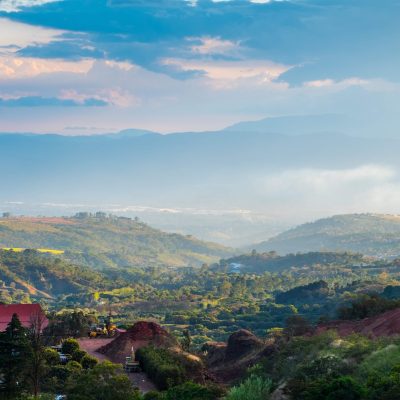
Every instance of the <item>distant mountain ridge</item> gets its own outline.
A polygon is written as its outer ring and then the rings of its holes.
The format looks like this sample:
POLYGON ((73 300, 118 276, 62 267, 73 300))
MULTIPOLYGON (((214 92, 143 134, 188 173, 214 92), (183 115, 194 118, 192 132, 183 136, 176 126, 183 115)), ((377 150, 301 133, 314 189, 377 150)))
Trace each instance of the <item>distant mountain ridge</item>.
MULTIPOLYGON (((151 215, 150 223, 165 230, 190 233, 205 240, 218 241, 223 244, 238 247, 261 241, 302 221, 323 215, 320 208, 316 214, 314 201, 323 204, 323 194, 310 200, 308 196, 312 192, 314 181, 322 178, 337 179, 337 187, 344 187, 342 197, 360 182, 362 194, 367 196, 369 188, 388 182, 392 185, 399 184, 400 159, 398 155, 400 140, 392 138, 352 136, 354 122, 347 123, 346 117, 327 114, 318 116, 290 116, 243 123, 215 132, 196 132, 161 134, 139 129, 131 129, 117 133, 86 136, 40 135, 26 134, 0 134, 0 166, 3 188, 0 192, 0 211, 32 215, 68 215, 83 209, 90 211, 101 209, 132 217, 138 214, 126 210, 133 205, 166 210, 213 210, 212 218, 190 217, 190 213, 164 212, 151 215), (31 207, 39 204, 51 206, 33 211, 31 207), (292 186, 301 179, 296 188, 298 194, 293 195, 292 186), (53 214, 51 207, 55 204, 67 206, 56 208, 53 214), (293 198, 301 201, 304 196, 304 202, 293 205, 293 198), (216 223, 216 215, 221 221, 216 223)), ((336 203, 326 204, 326 214, 336 212, 336 203)), ((351 208, 351 199, 342 205, 341 212, 351 208)), ((365 203, 362 211, 368 211, 365 203)), ((380 203, 377 209, 385 209, 380 203)), ((140 217, 146 219, 144 212, 140 217)))
POLYGON ((255 246, 258 251, 276 251, 281 254, 317 251, 347 251, 361 253, 370 256, 395 258, 400 255, 400 215, 380 214, 348 214, 346 215, 339 215, 328 218, 321 219, 314 222, 304 224, 289 230, 255 246))

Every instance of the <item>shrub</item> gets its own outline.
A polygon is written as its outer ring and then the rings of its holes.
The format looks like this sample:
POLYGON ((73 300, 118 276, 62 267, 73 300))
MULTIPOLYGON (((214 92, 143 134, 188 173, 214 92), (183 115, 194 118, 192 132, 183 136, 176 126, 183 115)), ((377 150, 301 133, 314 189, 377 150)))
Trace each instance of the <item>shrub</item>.
POLYGON ((90 369, 94 367, 98 364, 98 360, 94 357, 88 354, 86 354, 86 355, 82 357, 81 362, 82 367, 85 369, 90 369))
POLYGON ((143 395, 143 400, 164 400, 165 398, 163 394, 159 392, 155 391, 150 391, 143 395))
POLYGON ((62 351, 64 354, 68 354, 71 355, 77 350, 79 350, 79 344, 77 340, 75 339, 70 338, 65 340, 64 340, 62 344, 62 351))
POLYGON ((150 346, 141 348, 136 353, 136 357, 142 368, 154 382, 160 390, 165 390, 169 388, 183 383, 186 379, 186 372, 184 367, 174 355, 168 350, 150 346))
POLYGON ((67 367, 69 371, 73 372, 77 372, 82 370, 82 365, 79 363, 75 361, 69 361, 66 365, 66 369, 67 367))
POLYGON ((301 399, 308 400, 360 400, 364 398, 366 393, 365 388, 356 382, 355 382, 353 378, 347 376, 343 376, 329 381, 322 379, 311 383, 302 395, 301 399))
POLYGON ((393 344, 389 345, 384 348, 374 352, 367 356, 364 360, 360 365, 358 369, 358 374, 361 379, 366 380, 371 375, 380 375, 382 376, 387 375, 391 372, 392 368, 399 364, 400 364, 400 347, 393 344))
POLYGON ((246 379, 243 383, 238 386, 233 387, 228 393, 226 400, 269 400, 270 394, 272 387, 272 381, 259 376, 255 376, 253 375, 246 379))
POLYGON ((44 357, 46 361, 47 364, 53 366, 59 364, 60 364, 60 357, 57 351, 53 349, 49 348, 45 348, 44 351, 44 357))
POLYGON ((191 382, 187 382, 183 384, 172 388, 171 388, 166 392, 165 396, 165 400, 215 400, 219 397, 219 393, 214 388, 210 388, 191 382))
POLYGON ((76 350, 75 350, 72 355, 72 360, 76 361, 80 363, 84 356, 88 355, 87 354, 86 352, 80 349, 76 350))

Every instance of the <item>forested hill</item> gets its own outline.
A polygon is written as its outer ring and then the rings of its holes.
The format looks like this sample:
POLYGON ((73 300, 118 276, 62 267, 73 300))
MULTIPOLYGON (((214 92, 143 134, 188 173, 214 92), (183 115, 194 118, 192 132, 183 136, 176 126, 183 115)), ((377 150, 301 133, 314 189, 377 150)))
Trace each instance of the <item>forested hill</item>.
POLYGON ((0 250, 0 302, 10 303, 14 301, 16 302, 29 303, 33 300, 51 299, 61 295, 81 293, 91 293, 98 290, 111 288, 116 285, 121 284, 121 278, 111 278, 103 274, 88 267, 75 266, 54 256, 48 255, 40 254, 32 250, 27 250, 23 252, 16 252, 0 250))
POLYGON ((321 251, 346 251, 357 252, 372 256, 383 257, 396 257, 400 255, 400 215, 374 214, 349 214, 347 215, 340 215, 318 220, 314 222, 301 225, 293 229, 289 230, 255 246, 258 251, 276 251, 280 254, 284 254, 300 252, 321 251))
POLYGON ((250 254, 244 254, 227 259, 221 260, 217 267, 218 270, 234 272, 250 273, 281 272, 293 268, 311 268, 319 266, 359 266, 364 265, 372 261, 361 254, 357 254, 342 252, 315 252, 291 254, 280 256, 275 251, 260 253, 254 251, 250 254))
POLYGON ((137 220, 106 215, 102 213, 95 214, 79 213, 75 217, 67 218, 30 218, 26 217, 12 218, 0 218, 0 248, 54 249, 64 251, 61 257, 78 265, 87 265, 99 268, 131 266, 155 266, 159 265, 174 266, 200 265, 204 263, 213 262, 232 254, 232 250, 216 244, 203 242, 193 237, 170 233, 166 233, 155 229, 137 220))

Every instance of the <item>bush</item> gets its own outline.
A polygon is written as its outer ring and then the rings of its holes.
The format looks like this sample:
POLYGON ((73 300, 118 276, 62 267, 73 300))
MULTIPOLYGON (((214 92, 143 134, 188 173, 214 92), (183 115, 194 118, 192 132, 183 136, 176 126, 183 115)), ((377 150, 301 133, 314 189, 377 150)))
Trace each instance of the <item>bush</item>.
POLYGON ((233 387, 228 393, 226 400, 269 400, 270 394, 272 387, 272 381, 259 376, 255 376, 253 375, 246 379, 243 383, 238 386, 233 387))
POLYGON ((186 380, 186 373, 185 369, 176 357, 168 350, 149 346, 138 349, 136 353, 136 357, 142 368, 148 375, 160 390, 165 390, 171 387, 181 384, 186 380))
POLYGON ((57 351, 53 349, 49 348, 45 348, 44 351, 44 357, 46 361, 47 364, 53 366, 59 364, 60 364, 60 357, 57 351))
POLYGON ((143 395, 143 400, 164 400, 165 398, 163 394, 159 392, 155 391, 150 391, 143 395))
POLYGON ((138 400, 142 397, 132 386, 132 384, 127 376, 123 374, 120 366, 106 361, 98 364, 92 369, 83 370, 78 376, 72 377, 68 380, 65 390, 68 400, 138 400))
POLYGON ((395 298, 395 300, 383 298, 377 295, 365 295, 358 299, 353 302, 348 306, 343 306, 338 309, 338 315, 339 319, 349 320, 358 319, 362 319, 383 313, 383 312, 397 308, 400 306, 400 300, 395 298))
POLYGON ((84 356, 88 355, 87 354, 85 351, 78 349, 79 350, 75 350, 72 355, 72 360, 76 361, 80 363, 84 356))
POLYGON ((400 364, 400 347, 392 344, 372 353, 364 359, 364 361, 360 364, 357 372, 359 377, 363 380, 367 380, 371 375, 379 375, 383 376, 387 375, 391 372, 392 368, 399 364, 400 364))
POLYGON ((365 398, 366 390, 352 378, 347 376, 343 376, 333 380, 329 381, 321 379, 310 384, 303 394, 301 398, 305 400, 360 400, 365 398))
POLYGON ((84 369, 90 369, 94 367, 98 364, 98 360, 94 357, 88 354, 86 354, 81 360, 81 364, 84 369))
POLYGON ((66 369, 67 367, 70 372, 78 372, 82 370, 82 365, 79 363, 75 361, 69 361, 66 365, 66 369))
POLYGON ((165 396, 165 400, 215 400, 219 397, 219 393, 211 388, 194 383, 190 382, 183 383, 184 384, 171 388, 166 392, 165 396))
POLYGON ((72 355, 75 351, 80 349, 78 341, 75 339, 70 338, 65 340, 64 340, 62 344, 62 351, 65 355, 66 354, 72 355))

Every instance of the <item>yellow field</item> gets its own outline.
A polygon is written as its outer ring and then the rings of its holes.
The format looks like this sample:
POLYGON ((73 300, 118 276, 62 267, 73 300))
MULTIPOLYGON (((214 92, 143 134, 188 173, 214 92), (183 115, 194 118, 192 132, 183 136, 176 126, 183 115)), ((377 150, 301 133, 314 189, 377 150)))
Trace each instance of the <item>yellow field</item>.
MULTIPOLYGON (((63 250, 47 249, 32 249, 42 253, 47 253, 57 255, 65 254, 63 250)), ((2 248, 2 250, 9 251, 20 252, 22 252, 27 249, 23 248, 2 248)))

